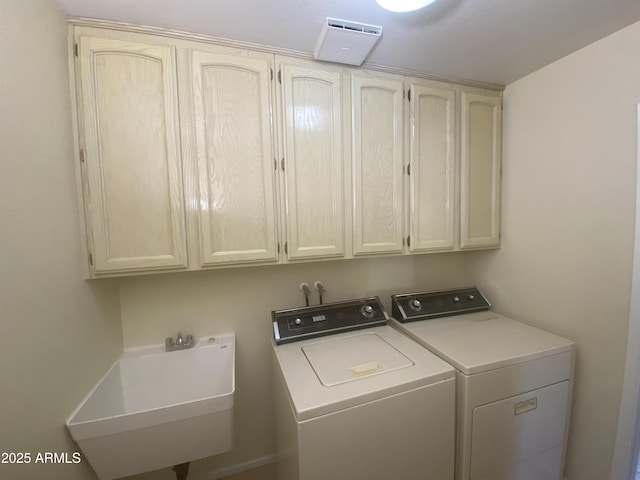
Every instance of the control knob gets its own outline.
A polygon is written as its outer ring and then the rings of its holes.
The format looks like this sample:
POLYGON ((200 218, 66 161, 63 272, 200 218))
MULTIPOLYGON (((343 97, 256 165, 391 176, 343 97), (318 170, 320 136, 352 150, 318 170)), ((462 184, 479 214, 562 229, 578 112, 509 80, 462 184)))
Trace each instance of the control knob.
POLYGON ((303 322, 301 318, 296 318, 294 321, 295 325, 299 326, 299 324, 300 326, 303 322))
POLYGON ((362 307, 360 311, 362 315, 366 318, 370 318, 373 317, 374 313, 375 313, 374 308, 370 305, 367 304, 362 307))
POLYGON ((456 303, 460 302, 460 298, 458 296, 454 296, 456 297, 453 297, 453 301, 456 303))
POLYGON ((420 311, 422 306, 420 300, 416 299, 412 299, 409 303, 410 308, 415 311, 420 311))
POLYGON ((471 302, 472 301, 475 299, 474 295, 470 294, 469 293, 468 298, 471 302))

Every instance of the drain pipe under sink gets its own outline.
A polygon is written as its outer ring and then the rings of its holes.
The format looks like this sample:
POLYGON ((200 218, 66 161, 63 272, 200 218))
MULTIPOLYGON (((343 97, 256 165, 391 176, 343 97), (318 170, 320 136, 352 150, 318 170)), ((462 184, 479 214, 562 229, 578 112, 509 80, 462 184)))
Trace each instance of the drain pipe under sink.
POLYGON ((176 465, 171 469, 175 472, 176 476, 176 480, 187 480, 188 474, 189 472, 190 462, 180 464, 176 465))

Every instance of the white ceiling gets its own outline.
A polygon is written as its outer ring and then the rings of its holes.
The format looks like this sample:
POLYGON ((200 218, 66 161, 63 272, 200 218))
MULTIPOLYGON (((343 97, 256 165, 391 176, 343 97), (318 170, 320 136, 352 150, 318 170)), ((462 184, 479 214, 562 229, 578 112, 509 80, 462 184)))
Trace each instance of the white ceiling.
POLYGON ((382 26, 384 35, 366 61, 370 63, 465 79, 505 85, 565 55, 635 22, 640 20, 640 0, 441 0, 417 12, 409 13, 392 13, 384 10, 373 0, 56 0, 66 15, 105 19, 166 28, 239 40, 312 53, 326 16, 382 26))

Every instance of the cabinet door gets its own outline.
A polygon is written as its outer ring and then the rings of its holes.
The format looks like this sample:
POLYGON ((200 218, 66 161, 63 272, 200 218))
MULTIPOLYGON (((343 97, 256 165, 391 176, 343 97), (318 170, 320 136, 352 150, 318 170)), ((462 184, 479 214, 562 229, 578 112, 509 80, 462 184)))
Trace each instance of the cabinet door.
POLYGON ((496 96, 462 92, 461 169, 461 248, 471 248, 494 247, 499 245, 500 160, 501 156, 501 98, 496 96))
POLYGON ((85 193, 94 274, 102 273, 186 267, 186 252, 177 97, 175 53, 172 47, 143 44, 82 36, 79 43, 79 59, 87 189, 85 193))
POLYGON ((410 106, 410 142, 409 185, 410 204, 409 251, 414 253, 438 250, 448 250, 454 248, 455 182, 455 91, 451 89, 435 88, 413 83, 410 88, 411 95, 410 106))
POLYGON ((354 254, 391 253, 401 253, 403 249, 403 195, 402 191, 403 149, 403 81, 354 75, 352 81, 352 111, 353 185, 353 224, 354 254))
POLYGON ((201 259, 203 265, 277 260, 276 239, 273 138, 271 127, 271 99, 270 62, 266 59, 212 53, 194 52, 192 58, 194 107, 199 183, 199 207, 201 259))
POLYGON ((342 74, 334 71, 284 64, 281 69, 284 118, 284 151, 285 207, 287 223, 287 238, 286 249, 289 260, 318 257, 338 257, 344 255, 343 171, 342 128, 342 74))

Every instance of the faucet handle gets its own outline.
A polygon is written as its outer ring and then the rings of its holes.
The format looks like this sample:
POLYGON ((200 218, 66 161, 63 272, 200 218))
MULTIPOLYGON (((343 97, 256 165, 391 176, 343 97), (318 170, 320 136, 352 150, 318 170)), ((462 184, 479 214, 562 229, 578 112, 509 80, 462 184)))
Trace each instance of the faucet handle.
POLYGON ((188 345, 193 345, 194 343, 194 339, 193 335, 189 334, 188 334, 185 339, 185 344, 188 345))
POLYGON ((172 337, 166 337, 165 343, 165 347, 167 348, 172 347, 176 344, 175 343, 172 337))

